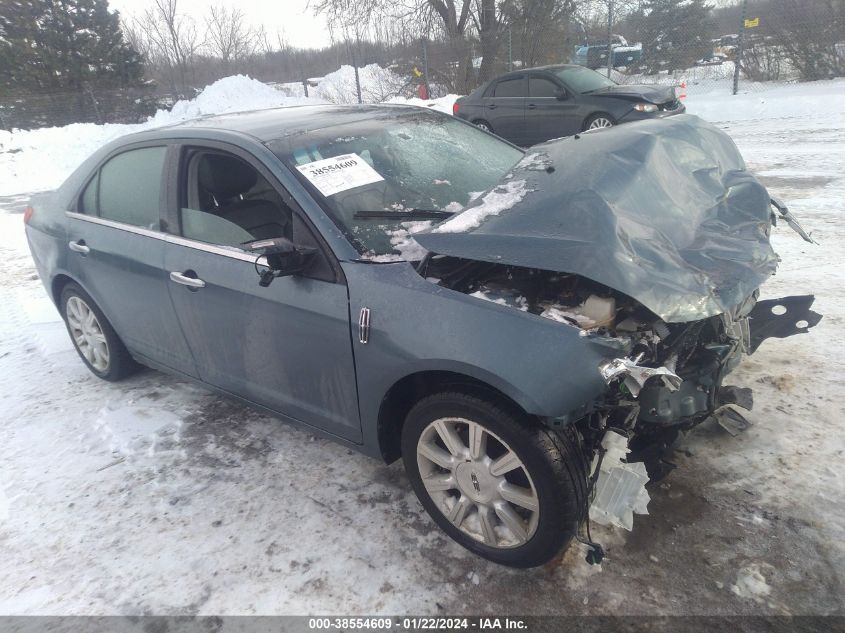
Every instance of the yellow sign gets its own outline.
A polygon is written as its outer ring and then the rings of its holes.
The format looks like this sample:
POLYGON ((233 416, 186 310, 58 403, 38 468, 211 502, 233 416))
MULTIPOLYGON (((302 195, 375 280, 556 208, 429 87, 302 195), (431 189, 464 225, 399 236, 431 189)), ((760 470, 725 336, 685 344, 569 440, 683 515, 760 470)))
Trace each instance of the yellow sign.
POLYGON ((422 72, 416 67, 414 67, 413 70, 413 74, 418 78, 422 76, 422 72))
POLYGON ((745 19, 744 22, 744 27, 747 28, 751 28, 758 27, 760 21, 759 16, 755 18, 749 19, 745 19))

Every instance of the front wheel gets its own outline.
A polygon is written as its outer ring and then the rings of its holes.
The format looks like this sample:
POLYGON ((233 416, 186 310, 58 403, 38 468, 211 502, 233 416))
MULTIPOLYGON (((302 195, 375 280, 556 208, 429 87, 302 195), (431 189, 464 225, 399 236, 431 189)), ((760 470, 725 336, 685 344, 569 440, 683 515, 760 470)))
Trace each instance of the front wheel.
POLYGON ((599 113, 591 116, 585 122, 584 127, 584 131, 591 130, 608 128, 616 125, 616 121, 609 115, 603 113, 599 113))
POLYGON ((413 407, 403 426, 402 447, 405 469, 420 501, 432 518, 450 537, 469 550, 499 564, 524 568, 543 564, 559 553, 575 534, 586 497, 586 474, 575 446, 547 430, 531 424, 525 417, 491 401, 461 393, 441 393, 424 398, 413 407))

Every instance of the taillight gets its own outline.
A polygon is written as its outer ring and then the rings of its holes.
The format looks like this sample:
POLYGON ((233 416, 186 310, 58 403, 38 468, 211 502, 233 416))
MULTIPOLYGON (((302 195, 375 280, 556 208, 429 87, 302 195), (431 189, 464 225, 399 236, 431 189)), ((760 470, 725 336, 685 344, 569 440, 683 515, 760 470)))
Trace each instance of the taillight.
POLYGON ((27 206, 24 211, 23 219, 24 223, 24 224, 28 224, 32 216, 34 211, 33 207, 29 206, 27 206))
POLYGON ((457 101, 453 103, 453 109, 452 107, 453 113, 455 116, 458 114, 460 107, 460 105, 457 101))

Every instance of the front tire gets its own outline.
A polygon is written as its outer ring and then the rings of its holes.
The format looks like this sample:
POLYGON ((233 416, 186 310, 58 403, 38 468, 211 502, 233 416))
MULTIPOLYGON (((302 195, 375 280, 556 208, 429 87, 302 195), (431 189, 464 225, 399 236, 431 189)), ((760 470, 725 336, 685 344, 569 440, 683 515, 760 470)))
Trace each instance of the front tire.
POLYGON ((108 381, 118 381, 137 371, 139 367, 133 359, 100 309, 87 293, 75 283, 68 283, 62 290, 60 304, 61 312, 73 344, 80 357, 89 369, 98 377, 108 381))
POLYGON ((603 129, 615 126, 617 124, 614 118, 605 113, 598 113, 591 116, 585 121, 583 130, 585 131, 599 129, 603 129))
POLYGON ((402 432, 402 452, 406 471, 420 501, 436 524, 463 547, 491 561, 508 566, 523 568, 541 565, 556 556, 575 535, 586 497, 586 472, 583 466, 577 467, 579 447, 544 428, 531 424, 526 416, 489 400, 458 392, 436 394, 420 400, 408 414, 402 432))

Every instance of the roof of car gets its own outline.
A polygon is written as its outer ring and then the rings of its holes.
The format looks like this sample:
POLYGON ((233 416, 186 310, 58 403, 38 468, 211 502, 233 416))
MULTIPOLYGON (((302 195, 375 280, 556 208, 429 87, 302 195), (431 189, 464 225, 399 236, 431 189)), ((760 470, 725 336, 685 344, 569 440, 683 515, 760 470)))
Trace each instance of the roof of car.
POLYGON ((583 68, 583 66, 572 64, 554 64, 548 65, 527 68, 517 69, 504 74, 498 77, 499 78, 521 73, 532 71, 552 71, 567 68, 583 68))
POLYGON ((381 104, 377 105, 303 105, 205 116, 150 130, 160 135, 163 131, 203 128, 232 131, 250 135, 263 142, 281 138, 293 134, 322 129, 336 125, 374 118, 394 115, 411 109, 420 110, 429 110, 400 104, 381 104))

